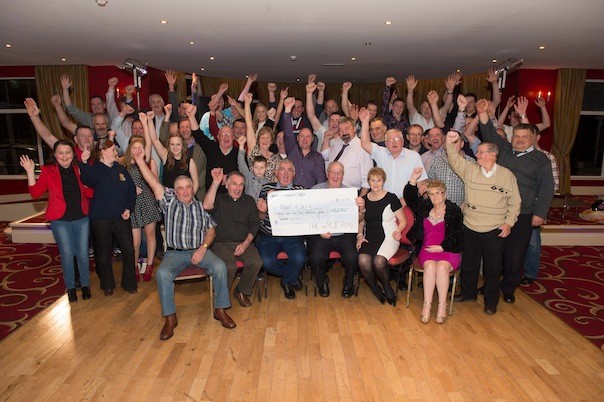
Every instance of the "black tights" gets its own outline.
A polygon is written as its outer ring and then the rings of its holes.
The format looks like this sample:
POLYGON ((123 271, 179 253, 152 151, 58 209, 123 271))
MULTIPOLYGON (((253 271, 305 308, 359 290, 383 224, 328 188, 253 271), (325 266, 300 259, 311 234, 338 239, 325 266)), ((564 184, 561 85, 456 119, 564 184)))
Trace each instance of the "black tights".
POLYGON ((381 300, 383 293, 377 283, 376 274, 388 299, 392 299, 396 296, 392 287, 391 287, 389 279, 390 275, 388 261, 385 257, 377 255, 372 257, 370 254, 359 254, 359 268, 362 275, 372 291, 377 298, 381 300))

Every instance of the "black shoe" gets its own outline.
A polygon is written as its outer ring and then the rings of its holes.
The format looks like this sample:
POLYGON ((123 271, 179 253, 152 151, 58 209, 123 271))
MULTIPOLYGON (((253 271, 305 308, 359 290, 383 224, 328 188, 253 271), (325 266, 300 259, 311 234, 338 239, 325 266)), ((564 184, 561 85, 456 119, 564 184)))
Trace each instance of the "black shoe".
POLYGON ((326 282, 322 285, 319 285, 317 286, 319 295, 322 297, 329 297, 330 293, 330 288, 329 290, 328 282, 326 282))
POLYGON ((496 314, 497 310, 498 309, 494 306, 486 306, 485 304, 484 309, 484 313, 488 315, 492 315, 496 314))
POLYGON ((297 281, 291 284, 296 291, 300 291, 303 290, 303 282, 298 279, 297 281))
POLYGON ((396 297, 389 298, 387 297, 386 299, 388 303, 389 304, 393 306, 395 306, 396 302, 396 297))
POLYGON ((283 290, 284 290, 284 294, 287 299, 295 299, 296 295, 294 288, 292 285, 293 284, 286 284, 282 281, 281 280, 280 284, 283 290))
MULTIPOLYGON (((408 286, 406 281, 402 280, 401 281, 398 285, 398 288, 403 291, 404 291, 408 290, 408 286)), ((402 277, 401 279, 403 279, 402 277)))
POLYGON ((454 296, 454 302, 460 302, 473 301, 477 301, 477 298, 468 298, 460 294, 454 296))
POLYGON ((515 298, 514 294, 506 294, 504 293, 503 299, 506 303, 510 303, 511 304, 515 302, 515 298))
POLYGON ((481 287, 477 289, 477 293, 481 295, 484 295, 484 286, 481 287))
POLYGON ((86 300, 91 298, 91 294, 90 287, 86 286, 85 286, 81 288, 82 292, 82 298, 86 300))
POLYGON ((348 298, 352 297, 354 293, 354 289, 351 285, 351 287, 344 286, 343 290, 342 291, 342 297, 344 298, 348 298))
POLYGON ((522 280, 520 284, 520 285, 525 286, 531 285, 535 280, 535 278, 526 277, 525 275, 522 280))
POLYGON ((69 302, 77 302, 78 300, 76 290, 75 288, 71 289, 67 289, 68 298, 69 302))

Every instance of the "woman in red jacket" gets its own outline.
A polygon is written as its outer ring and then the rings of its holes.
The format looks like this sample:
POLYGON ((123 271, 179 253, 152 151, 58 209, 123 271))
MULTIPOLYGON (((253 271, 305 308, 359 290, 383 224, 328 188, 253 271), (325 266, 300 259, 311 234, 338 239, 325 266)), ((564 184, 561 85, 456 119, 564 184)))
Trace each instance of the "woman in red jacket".
POLYGON ((40 198, 44 193, 49 192, 49 198, 46 213, 46 219, 50 221, 52 231, 60 253, 64 280, 70 302, 77 302, 77 296, 75 286, 74 257, 76 258, 82 286, 82 298, 87 300, 91 297, 89 277, 89 263, 88 248, 89 226, 88 212, 89 208, 89 200, 93 195, 93 190, 83 185, 80 179, 80 172, 78 166, 74 163, 74 145, 70 141, 60 140, 54 144, 53 150, 56 164, 41 166, 41 173, 37 181, 34 174, 35 164, 28 156, 21 156, 20 164, 25 169, 28 178, 29 192, 33 198, 40 198))

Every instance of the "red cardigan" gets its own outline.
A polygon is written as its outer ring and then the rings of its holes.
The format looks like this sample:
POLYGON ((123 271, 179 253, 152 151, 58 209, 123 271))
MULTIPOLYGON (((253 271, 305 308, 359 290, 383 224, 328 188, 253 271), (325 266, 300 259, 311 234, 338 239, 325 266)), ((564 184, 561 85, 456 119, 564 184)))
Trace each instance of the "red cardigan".
MULTIPOLYGON (((39 198, 48 191, 49 197, 46 213, 46 219, 50 221, 59 219, 63 217, 66 211, 66 204, 63 193, 61 175, 58 164, 46 165, 41 166, 41 173, 36 183, 28 188, 32 198, 39 198)), ((81 207, 84 214, 88 216, 89 208, 89 200, 94 194, 94 190, 86 186, 81 182, 80 175, 80 171, 78 165, 73 166, 76 178, 80 188, 81 198, 81 207)))

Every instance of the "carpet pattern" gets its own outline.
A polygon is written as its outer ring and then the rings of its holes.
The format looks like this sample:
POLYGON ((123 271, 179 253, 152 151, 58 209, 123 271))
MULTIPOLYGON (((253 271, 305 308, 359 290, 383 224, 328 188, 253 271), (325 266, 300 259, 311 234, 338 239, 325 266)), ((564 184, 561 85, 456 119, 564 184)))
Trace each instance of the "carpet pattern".
POLYGON ((543 246, 539 276, 533 284, 520 288, 529 296, 542 304, 550 311, 595 344, 604 352, 604 247, 570 246, 543 246))
POLYGON ((0 223, 0 340, 4 339, 10 333, 21 326, 64 294, 65 290, 58 248, 55 244, 12 244, 3 232, 7 225, 6 223, 0 223))

